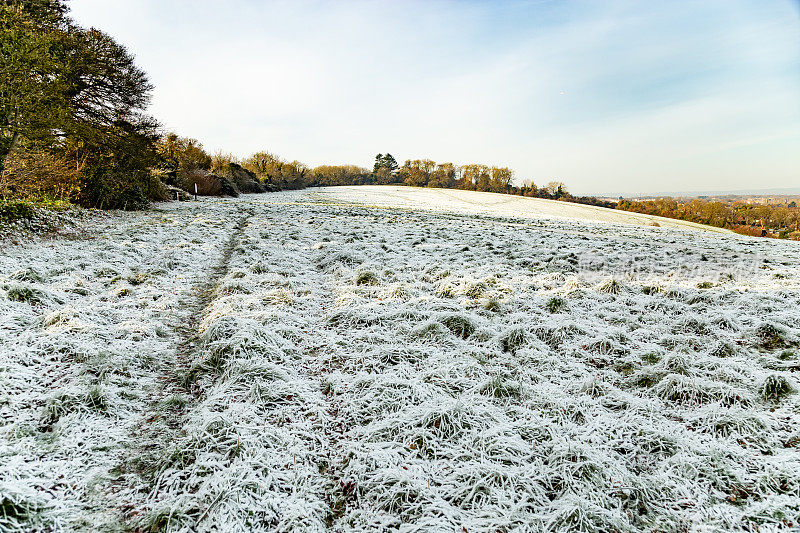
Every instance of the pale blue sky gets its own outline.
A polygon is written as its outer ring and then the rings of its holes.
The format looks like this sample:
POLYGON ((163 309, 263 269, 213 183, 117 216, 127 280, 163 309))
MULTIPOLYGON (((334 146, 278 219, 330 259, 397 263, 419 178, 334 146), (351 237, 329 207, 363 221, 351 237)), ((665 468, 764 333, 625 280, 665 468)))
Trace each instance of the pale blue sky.
POLYGON ((131 49, 156 86, 151 112, 169 128, 202 141, 207 148, 244 155, 262 148, 308 164, 353 163, 370 167, 375 153, 389 151, 399 160, 422 157, 461 164, 475 162, 508 165, 516 170, 518 181, 530 177, 540 184, 558 177, 575 193, 713 190, 800 186, 800 4, 795 0, 624 1, 438 2, 198 0, 71 0, 72 15, 83 25, 104 29, 131 49))

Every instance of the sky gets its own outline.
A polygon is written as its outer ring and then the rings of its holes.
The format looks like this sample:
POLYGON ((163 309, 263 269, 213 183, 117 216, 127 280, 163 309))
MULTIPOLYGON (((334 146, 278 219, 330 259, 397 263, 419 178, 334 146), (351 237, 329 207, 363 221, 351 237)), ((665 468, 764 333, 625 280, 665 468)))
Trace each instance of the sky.
POLYGON ((71 15, 80 25, 100 28, 128 47, 155 86, 150 111, 168 130, 200 140, 207 150, 230 152, 242 157, 261 149, 310 165, 347 163, 371 167, 376 153, 390 152, 398 160, 425 158, 459 164, 478 163, 512 167, 518 183, 528 178, 540 185, 555 179, 565 182, 573 194, 612 194, 800 187, 800 0, 612 1, 434 1, 70 0, 71 15))

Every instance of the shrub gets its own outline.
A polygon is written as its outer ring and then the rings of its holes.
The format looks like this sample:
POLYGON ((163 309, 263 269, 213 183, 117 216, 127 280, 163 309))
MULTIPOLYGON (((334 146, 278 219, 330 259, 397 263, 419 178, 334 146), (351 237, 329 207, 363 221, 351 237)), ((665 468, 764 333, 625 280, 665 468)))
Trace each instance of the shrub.
POLYGON ((228 169, 228 165, 233 164, 240 166, 238 163, 239 159, 234 154, 218 151, 210 156, 210 168, 213 172, 218 173, 224 172, 228 169))
POLYGON ((0 199, 0 224, 7 224, 15 222, 19 220, 31 220, 35 215, 35 211, 32 203, 28 201, 22 200, 0 199))
POLYGON ((192 194, 195 192, 195 183, 197 186, 197 194, 203 196, 230 196, 237 197, 239 192, 234 183, 228 179, 199 168, 178 171, 176 185, 180 188, 192 194))
POLYGON ((147 208, 151 201, 164 201, 169 199, 168 191, 158 176, 154 175, 147 171, 114 171, 106 172, 98 171, 97 174, 88 178, 80 199, 80 203, 91 206, 106 209, 138 210, 147 208))
POLYGON ((38 150, 32 151, 15 150, 8 154, 5 164, 5 170, 0 175, 0 197, 29 198, 41 198, 45 197, 69 201, 73 201, 77 199, 81 189, 82 176, 74 164, 70 164, 64 157, 50 152, 38 150))
POLYGON ((254 173, 242 167, 238 164, 234 162, 229 162, 225 165, 222 165, 219 169, 215 168, 215 172, 219 175, 233 183, 238 190, 243 193, 262 193, 266 191, 264 185, 260 183, 254 173))

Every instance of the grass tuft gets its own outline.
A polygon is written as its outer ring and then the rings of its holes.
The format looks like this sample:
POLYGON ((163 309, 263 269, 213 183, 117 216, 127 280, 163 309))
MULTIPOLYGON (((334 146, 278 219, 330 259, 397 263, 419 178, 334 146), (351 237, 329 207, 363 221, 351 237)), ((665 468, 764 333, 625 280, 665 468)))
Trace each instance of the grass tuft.
POLYGON ((377 276, 374 272, 368 271, 362 271, 355 277, 354 281, 356 285, 379 285, 379 280, 377 276))
POLYGON ((189 400, 187 396, 183 394, 176 393, 168 397, 168 398, 161 402, 161 407, 165 410, 181 410, 187 405, 189 400))
POLYGON ((723 384, 706 380, 695 379, 679 374, 669 374, 653 387, 655 394, 664 400, 684 405, 699 405, 716 402, 726 406, 738 405, 745 406, 752 404, 751 400, 745 392, 737 390, 723 384))
POLYGON ((28 285, 20 284, 16 284, 6 288, 6 297, 12 301, 33 304, 37 304, 42 303, 44 296, 40 290, 28 285))
POLYGON ((43 423, 48 424, 54 424, 64 416, 72 412, 87 411, 102 413, 107 411, 109 407, 108 398, 99 386, 93 386, 84 393, 76 394, 68 392, 59 393, 49 398, 46 403, 42 416, 43 423))
POLYGON ((716 357, 720 357, 724 358, 732 356, 737 352, 734 346, 727 342, 723 341, 718 341, 712 348, 709 353, 711 355, 716 357))
POLYGON ((26 282, 35 283, 39 283, 43 282, 43 277, 34 268, 29 267, 24 269, 18 270, 13 273, 9 276, 9 279, 26 282))
POLYGON ((608 280, 602 284, 598 287, 598 291, 604 293, 608 294, 617 295, 622 292, 622 286, 617 280, 612 278, 608 280))
POLYGON ((788 347, 788 344, 784 338, 782 331, 772 324, 764 323, 757 327, 755 334, 756 345, 761 349, 770 350, 788 347))
POLYGON ((182 525, 186 521, 184 516, 173 509, 165 508, 160 508, 149 513, 138 523, 137 531, 142 531, 148 533, 160 533, 173 530, 178 526, 182 525))
POLYGON ((663 288, 657 285, 646 285, 641 288, 643 294, 648 295, 656 295, 662 292, 663 292, 663 288))
POLYGON ((566 306, 566 301, 561 298, 556 296, 549 299, 545 306, 546 309, 549 313, 554 314, 559 312, 563 310, 566 306))
POLYGON ((442 282, 436 290, 435 293, 436 296, 442 298, 451 298, 455 296, 455 288, 448 282, 442 282))
POLYGON ((482 308, 487 311, 496 313, 501 311, 502 307, 500 303, 497 299, 493 298, 488 298, 490 299, 485 300, 483 304, 482 303, 482 308))
POLYGON ((648 364, 655 364, 659 362, 662 358, 662 357, 659 353, 650 351, 644 354, 641 357, 644 362, 648 364))
POLYGON ((389 293, 389 297, 396 300, 404 300, 408 299, 410 295, 408 291, 405 287, 401 285, 397 285, 392 288, 389 293))
POLYGON ((517 349, 525 343, 527 339, 527 332, 522 328, 513 328, 501 335, 499 339, 499 343, 502 351, 505 353, 509 353, 513 354, 516 353, 517 349))
POLYGON ((466 284, 462 291, 462 294, 470 298, 475 299, 479 299, 485 294, 488 289, 488 285, 484 282, 475 282, 466 284))
POLYGON ((775 374, 768 376, 759 388, 759 392, 762 398, 769 401, 779 401, 785 397, 794 393, 795 389, 787 379, 783 376, 775 374))
POLYGON ((476 324, 469 318, 460 314, 454 313, 439 317, 439 322, 447 328, 451 333, 464 339, 469 337, 476 331, 476 324))
POLYGON ((655 386, 662 380, 665 375, 664 371, 658 371, 648 367, 635 372, 627 381, 631 386, 647 389, 655 386))
POLYGON ((9 498, 4 496, 0 501, 0 518, 7 519, 25 520, 28 517, 32 510, 30 506, 23 502, 14 502, 9 498))
POLYGON ((337 265, 354 266, 361 263, 361 259, 345 252, 333 252, 320 258, 317 262, 318 268, 326 270, 333 268, 337 265))
POLYGON ((148 277, 147 273, 139 273, 131 275, 127 279, 128 283, 134 286, 137 286, 145 283, 148 277))
POLYGON ((496 398, 508 398, 519 399, 522 395, 520 386, 514 382, 508 381, 499 376, 495 376, 485 385, 480 390, 481 394, 487 395, 496 398))

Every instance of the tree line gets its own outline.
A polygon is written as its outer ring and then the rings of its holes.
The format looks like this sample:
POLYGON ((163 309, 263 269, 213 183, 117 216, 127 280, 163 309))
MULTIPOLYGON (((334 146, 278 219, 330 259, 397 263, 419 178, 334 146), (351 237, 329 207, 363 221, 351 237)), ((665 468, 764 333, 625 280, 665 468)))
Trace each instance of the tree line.
POLYGON ((616 206, 616 202, 599 199, 595 197, 575 196, 569 193, 565 184, 559 181, 551 181, 539 187, 530 179, 523 180, 521 187, 513 184, 515 173, 511 168, 476 163, 463 165, 457 165, 451 162, 438 163, 429 159, 406 160, 401 166, 390 153, 376 155, 372 171, 354 166, 324 166, 313 169, 308 186, 379 184, 380 185, 395 184, 419 187, 444 188, 500 193, 559 200, 611 208, 616 206))
POLYGON ((720 201, 716 200, 661 198, 652 200, 635 200, 621 199, 617 204, 617 209, 677 219, 729 229, 745 235, 795 239, 800 241, 800 209, 795 201, 788 201, 784 204, 768 204, 748 203, 742 200, 720 201))
MULTIPOLYGON (((521 186, 514 185, 515 172, 509 168, 476 163, 459 166, 449 162, 439 163, 429 159, 408 160, 394 171, 394 182, 410 186, 423 187, 446 188, 499 193, 550 199, 614 208, 616 203, 592 197, 571 195, 563 182, 553 180, 539 187, 531 179, 524 179, 521 186)), ((378 164, 381 154, 376 155, 376 166, 378 164)))
POLYGON ((184 174, 198 168, 224 177, 230 164, 241 167, 270 190, 295 189, 310 187, 353 185, 404 185, 418 187, 447 188, 500 193, 559 200, 614 208, 617 204, 594 197, 575 196, 569 193, 565 184, 559 181, 551 181, 540 187, 531 180, 524 180, 520 187, 513 184, 515 172, 508 167, 501 167, 478 164, 457 165, 449 162, 439 163, 429 159, 406 160, 401 166, 390 153, 376 155, 372 170, 354 165, 323 165, 311 168, 298 161, 289 161, 269 152, 261 151, 244 158, 238 158, 231 154, 218 153, 213 155, 206 154, 199 142, 193 139, 185 139, 169 134, 159 144, 162 159, 173 161, 170 168, 184 174), (182 150, 182 155, 172 155, 182 150), (163 148, 167 145, 171 146, 167 151, 163 148))

